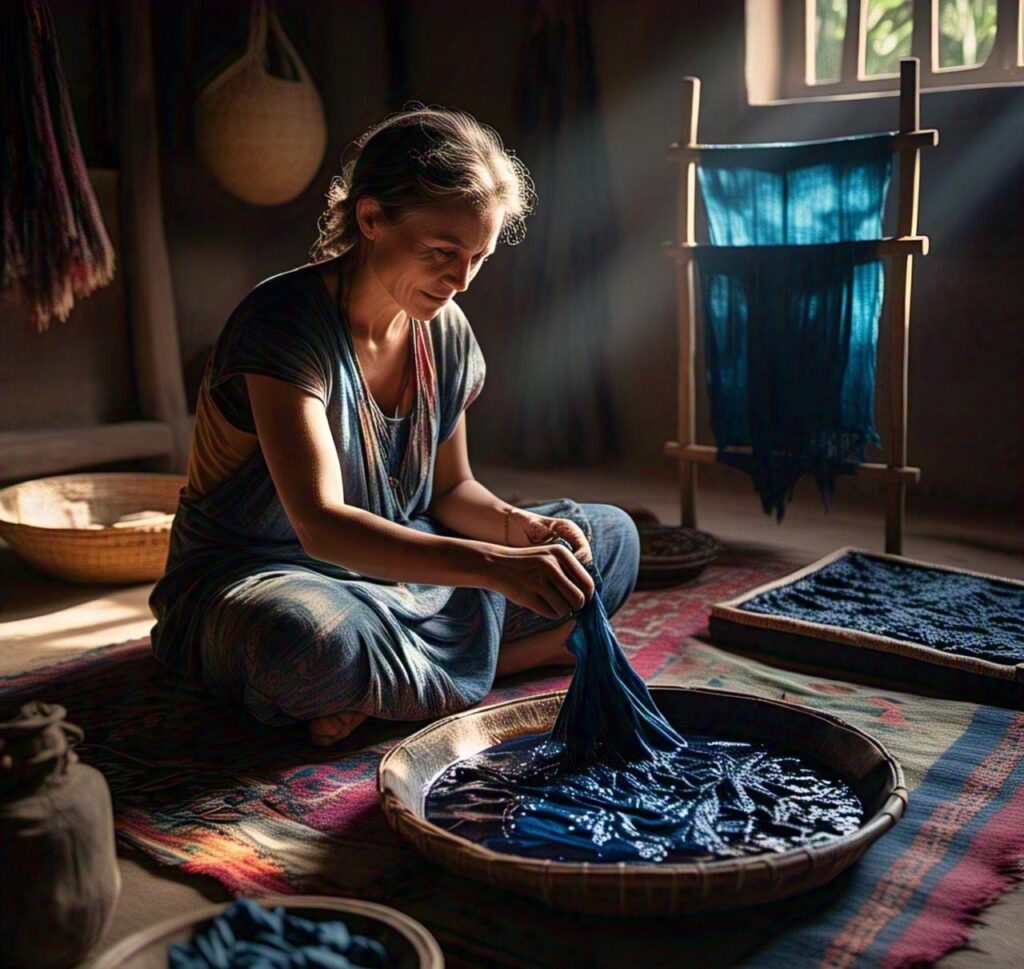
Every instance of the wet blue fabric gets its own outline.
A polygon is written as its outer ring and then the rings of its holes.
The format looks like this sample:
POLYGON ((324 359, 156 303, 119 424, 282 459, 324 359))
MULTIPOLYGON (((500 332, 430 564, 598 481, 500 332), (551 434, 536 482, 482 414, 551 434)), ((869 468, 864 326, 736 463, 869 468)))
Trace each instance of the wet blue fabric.
POLYGON ((502 853, 564 861, 656 863, 734 857, 820 845, 857 830, 863 818, 863 806, 853 790, 832 771, 771 744, 687 733, 681 745, 670 751, 656 751, 649 759, 600 761, 569 772, 562 765, 562 745, 541 734, 521 736, 466 759, 449 768, 433 785, 426 800, 426 818, 449 831, 502 853))
POLYGON ((712 244, 696 249, 705 322, 705 365, 718 460, 750 473, 765 510, 781 519, 798 477, 812 473, 827 503, 837 476, 864 460, 867 446, 880 443, 873 418, 877 325, 885 289, 882 261, 868 257, 856 243, 880 238, 891 169, 892 134, 883 134, 815 143, 702 148, 698 172, 712 244), (729 450, 746 447, 750 454, 729 450))
POLYGON ((388 964, 388 950, 377 940, 352 933, 342 919, 318 921, 291 914, 281 906, 268 909, 249 899, 237 899, 220 915, 199 926, 189 942, 172 945, 168 952, 168 969, 381 969, 388 964))
POLYGON ((600 569, 591 569, 598 591, 579 616, 568 646, 578 660, 575 675, 550 733, 516 737, 454 764, 435 781, 426 797, 425 816, 435 824, 498 852, 566 861, 623 862, 662 862, 698 858, 732 857, 824 843, 858 829, 864 808, 853 790, 831 770, 771 745, 721 736, 681 735, 658 710, 643 680, 634 672, 611 628, 602 602, 600 569))
POLYGON ((656 751, 672 751, 686 743, 658 710, 643 680, 633 669, 615 637, 602 601, 602 578, 595 567, 589 567, 596 589, 595 595, 580 614, 567 647, 577 659, 575 673, 552 730, 550 739, 562 744, 561 763, 566 770, 574 770, 596 762, 611 763, 650 759, 656 751))
POLYGON ((743 611, 791 618, 919 644, 946 652, 1012 665, 1024 662, 1024 587, 1010 582, 855 553, 850 553, 793 582, 765 592, 741 605, 743 611))

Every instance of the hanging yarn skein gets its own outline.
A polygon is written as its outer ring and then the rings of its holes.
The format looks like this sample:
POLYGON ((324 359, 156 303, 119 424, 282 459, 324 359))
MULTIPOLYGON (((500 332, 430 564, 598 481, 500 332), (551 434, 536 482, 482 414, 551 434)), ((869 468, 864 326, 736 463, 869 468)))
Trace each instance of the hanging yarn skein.
POLYGON ((4 68, 4 82, 0 87, 0 110, 6 120, 5 137, 0 140, 0 201, 3 223, 3 244, 0 248, 0 291, 12 293, 25 306, 38 331, 45 331, 53 317, 65 322, 75 302, 112 281, 116 257, 103 223, 80 146, 62 68, 52 16, 46 0, 10 0, 0 5, 0 51, 4 68))
POLYGON ((223 188, 240 199, 254 205, 271 206, 291 202, 307 188, 319 170, 326 149, 327 131, 322 102, 314 81, 284 31, 276 12, 263 0, 253 0, 246 52, 204 88, 197 101, 196 136, 199 157, 223 188), (269 71, 272 53, 275 73, 269 71))

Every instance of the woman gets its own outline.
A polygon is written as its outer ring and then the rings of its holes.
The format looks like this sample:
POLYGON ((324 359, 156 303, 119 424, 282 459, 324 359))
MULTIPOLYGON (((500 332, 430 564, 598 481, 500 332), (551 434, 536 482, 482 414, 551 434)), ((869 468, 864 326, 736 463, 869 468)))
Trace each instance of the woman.
POLYGON ((638 539, 630 518, 615 507, 562 500, 521 510, 497 498, 473 478, 467 454, 465 410, 481 390, 486 368, 469 324, 451 297, 467 288, 500 239, 520 238, 532 193, 526 169, 504 150, 496 134, 462 113, 423 108, 394 116, 359 140, 330 192, 312 262, 259 284, 234 311, 214 347, 199 396, 188 478, 175 519, 167 570, 152 594, 154 652, 166 665, 204 688, 241 700, 255 717, 269 724, 308 721, 311 741, 326 746, 344 737, 368 716, 411 721, 455 712, 482 700, 497 675, 571 660, 565 646, 578 612, 595 590, 587 565, 594 563, 603 579, 603 600, 609 615, 623 603, 637 581, 638 539))

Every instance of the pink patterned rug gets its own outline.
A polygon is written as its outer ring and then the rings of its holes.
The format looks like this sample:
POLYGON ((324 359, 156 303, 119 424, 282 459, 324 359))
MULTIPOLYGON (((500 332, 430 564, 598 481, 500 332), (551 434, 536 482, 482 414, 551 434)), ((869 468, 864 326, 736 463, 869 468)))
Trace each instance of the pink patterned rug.
MULTIPOLYGON (((591 918, 548 911, 539 903, 464 881, 424 862, 388 828, 377 805, 375 778, 380 755, 421 725, 370 721, 344 745, 324 751, 308 746, 303 728, 263 728, 240 709, 177 685, 152 658, 146 640, 98 649, 68 663, 0 680, 0 705, 5 712, 32 697, 62 703, 86 734, 81 758, 104 771, 113 792, 120 843, 182 871, 212 876, 235 894, 323 892, 383 901, 423 921, 439 939, 451 966, 635 965, 678 966, 682 952, 699 965, 748 965, 905 966, 928 964, 965 942, 980 911, 1024 877, 1024 713, 924 697, 788 672, 718 649, 706 641, 708 607, 791 570, 791 563, 726 554, 688 586, 634 594, 612 623, 635 668, 657 683, 717 687, 779 698, 836 714, 877 737, 903 764, 911 794, 910 811, 852 870, 825 888, 788 902, 715 917, 636 921, 591 918)), ((485 702, 495 702, 565 687, 567 675, 526 675, 501 682, 485 702)))

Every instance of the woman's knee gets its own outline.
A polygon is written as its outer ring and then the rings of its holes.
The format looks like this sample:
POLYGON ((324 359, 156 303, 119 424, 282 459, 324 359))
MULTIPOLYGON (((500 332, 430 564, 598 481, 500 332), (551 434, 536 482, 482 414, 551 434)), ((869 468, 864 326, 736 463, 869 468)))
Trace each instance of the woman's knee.
POLYGON ((592 535, 591 544, 596 568, 602 579, 603 589, 602 599, 607 613, 611 616, 624 603, 635 587, 639 569, 640 543, 638 531, 632 518, 622 509, 615 505, 595 503, 586 503, 580 506, 591 526, 592 535))
POLYGON ((257 718, 269 723, 308 719, 354 706, 365 700, 370 674, 372 644, 376 636, 386 634, 381 619, 367 605, 355 599, 326 603, 302 583, 283 583, 279 590, 264 589, 253 598, 223 604, 209 630, 204 649, 204 673, 209 687, 242 700, 257 718))
POLYGON ((602 599, 607 613, 611 615, 620 608, 634 589, 638 578, 640 547, 639 535, 633 519, 622 509, 615 505, 600 503, 581 503, 565 498, 526 507, 535 513, 574 520, 580 526, 591 545, 596 568, 601 576, 603 585, 602 599))

